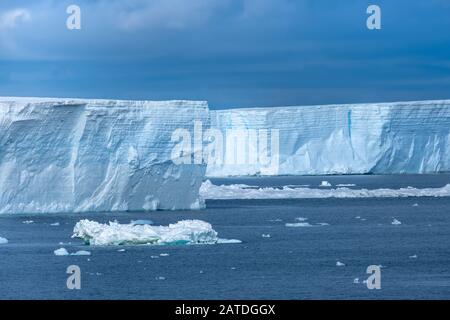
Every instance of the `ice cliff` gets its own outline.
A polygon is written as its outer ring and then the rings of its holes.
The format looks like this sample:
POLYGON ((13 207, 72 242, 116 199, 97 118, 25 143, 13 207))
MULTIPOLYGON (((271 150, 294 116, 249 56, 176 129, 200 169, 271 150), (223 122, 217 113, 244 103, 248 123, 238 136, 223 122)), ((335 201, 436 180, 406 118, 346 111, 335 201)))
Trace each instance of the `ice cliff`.
POLYGON ((211 126, 222 133, 224 142, 218 145, 223 156, 217 161, 208 161, 207 176, 216 177, 235 175, 310 175, 333 174, 356 174, 433 173, 450 171, 450 100, 433 101, 315 106, 234 109, 211 111, 211 126), (272 160, 255 158, 254 153, 272 160), (230 142, 227 132, 234 132, 230 135, 234 140, 230 142))
POLYGON ((195 120, 201 121, 205 127, 210 125, 207 102, 179 101, 153 102, 149 101, 125 101, 25 98, 0 98, 0 213, 30 213, 144 210, 169 209, 200 209, 203 205, 198 193, 206 168, 204 163, 175 165, 171 160, 171 153, 175 143, 171 138, 172 133, 179 128, 192 131, 195 120))

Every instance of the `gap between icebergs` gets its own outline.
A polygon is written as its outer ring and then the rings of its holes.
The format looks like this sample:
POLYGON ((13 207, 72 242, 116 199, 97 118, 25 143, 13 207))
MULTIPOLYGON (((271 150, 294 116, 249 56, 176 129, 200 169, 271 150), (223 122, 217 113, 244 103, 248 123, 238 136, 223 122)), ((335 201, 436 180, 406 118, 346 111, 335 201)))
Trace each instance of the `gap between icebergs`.
POLYGON ((411 187, 396 189, 389 189, 385 188, 369 190, 370 189, 352 189, 344 187, 333 189, 292 188, 288 187, 278 188, 267 187, 263 188, 256 188, 253 186, 242 184, 222 185, 218 186, 213 184, 209 179, 202 184, 200 191, 200 195, 205 199, 227 200, 228 199, 286 199, 331 198, 388 198, 411 197, 450 197, 450 183, 440 188, 424 188, 420 189, 411 187))
POLYGON ((104 224, 84 219, 78 222, 75 226, 73 232, 73 238, 77 237, 83 239, 86 244, 98 246, 115 245, 134 245, 138 244, 157 245, 181 245, 204 244, 242 243, 240 240, 231 239, 231 240, 218 238, 218 234, 209 223, 199 220, 183 220, 167 226, 153 226, 146 224, 142 225, 128 224, 121 224, 115 221, 108 224, 104 224))

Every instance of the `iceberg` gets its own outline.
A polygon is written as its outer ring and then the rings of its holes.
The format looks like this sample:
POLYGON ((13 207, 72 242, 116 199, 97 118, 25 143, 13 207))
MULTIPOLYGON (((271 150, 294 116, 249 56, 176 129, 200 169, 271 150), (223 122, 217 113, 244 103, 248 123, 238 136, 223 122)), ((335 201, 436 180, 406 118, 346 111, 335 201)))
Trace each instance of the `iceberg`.
POLYGON ((8 242, 8 240, 6 238, 0 237, 0 244, 7 244, 8 242))
MULTIPOLYGON (((415 188, 411 187, 396 189, 382 188, 384 189, 352 189, 344 187, 333 189, 293 188, 289 187, 275 188, 271 187, 257 188, 248 185, 242 184, 222 185, 218 186, 213 184, 209 179, 202 184, 200 190, 200 194, 204 199, 215 200, 246 199, 304 199, 327 198, 392 198, 415 197, 450 197, 450 184, 440 188, 415 188)), ((306 220, 296 219, 300 221, 306 220)))
POLYGON ((174 164, 171 152, 176 144, 172 139, 173 132, 180 129, 192 132, 195 121, 200 121, 205 128, 209 128, 209 110, 206 102, 186 101, 135 101, 34 98, 0 98, 0 213, 47 213, 80 212, 141 211, 156 210, 200 209, 205 206, 198 193, 206 168, 206 163, 174 164))
POLYGON ((67 256, 69 255, 68 251, 64 248, 61 248, 54 250, 54 255, 57 256, 67 256))
POLYGON ((109 224, 104 224, 85 219, 78 222, 75 226, 73 232, 73 238, 82 238, 86 244, 97 246, 120 245, 134 245, 138 244, 157 245, 182 245, 205 244, 228 243, 226 239, 219 239, 218 234, 209 223, 199 220, 183 220, 167 226, 160 226, 125 224, 121 224, 117 222, 109 222, 109 224))
POLYGON ((208 162, 207 177, 215 177, 257 175, 318 175, 341 174, 396 174, 405 173, 416 174, 446 172, 450 172, 450 100, 337 105, 249 108, 211 111, 211 127, 222 134, 224 142, 218 145, 219 153, 224 155, 218 160, 208 162))

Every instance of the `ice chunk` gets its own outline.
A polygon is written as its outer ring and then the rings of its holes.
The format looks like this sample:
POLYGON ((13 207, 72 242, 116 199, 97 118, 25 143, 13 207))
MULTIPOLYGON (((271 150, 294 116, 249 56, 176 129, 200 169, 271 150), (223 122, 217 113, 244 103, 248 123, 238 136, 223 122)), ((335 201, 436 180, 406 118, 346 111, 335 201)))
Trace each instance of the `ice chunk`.
POLYGON ((419 257, 415 254, 408 257, 411 259, 416 259, 419 257))
POLYGON ((218 239, 217 243, 220 244, 238 244, 242 243, 242 241, 237 239, 218 239))
POLYGON ((337 261, 336 264, 337 267, 341 267, 345 266, 345 264, 341 262, 337 261))
POLYGON ((21 222, 24 224, 32 224, 35 222, 32 220, 26 220, 21 222))
POLYGON ((449 141, 450 99, 437 101, 420 101, 341 105, 245 108, 211 111, 212 128, 226 136, 226 132, 232 130, 240 132, 243 140, 240 144, 229 143, 228 139, 222 143, 224 152, 223 161, 208 161, 207 176, 212 177, 247 175, 308 175, 353 174, 433 173, 450 171, 450 145, 449 141), (276 167, 269 161, 261 161, 252 156, 257 149, 260 156, 270 155, 271 147, 258 148, 258 142, 264 146, 272 146, 271 139, 252 139, 264 129, 267 133, 278 129, 278 152, 276 159, 276 167), (235 159, 236 146, 240 147, 242 161, 228 161, 235 159), (247 154, 245 150, 254 150, 247 154))
POLYGON ((3 244, 7 244, 8 242, 8 240, 6 238, 0 237, 0 245, 3 244))
POLYGON ((262 237, 265 238, 271 238, 271 235, 269 234, 262 234, 262 237))
POLYGON ((392 222, 390 223, 393 225, 401 225, 402 223, 398 220, 394 218, 392 222))
POLYGON ((74 253, 69 254, 71 255, 76 256, 86 256, 91 255, 91 252, 89 251, 81 250, 74 253))
POLYGON ((331 183, 330 183, 327 181, 322 181, 320 185, 320 187, 331 187, 332 186, 331 183))
MULTIPOLYGON (((178 142, 171 138, 178 129, 194 136, 195 121, 200 121, 204 130, 209 128, 209 110, 206 102, 184 101, 134 101, 28 98, 0 98, 0 206, 0 213, 98 212, 193 209, 204 208, 204 202, 198 197, 198 191, 204 177, 207 163, 199 161, 188 164, 174 164, 172 152, 178 142)), ((185 156, 193 156, 193 150, 185 156)))
POLYGON ((60 223, 58 222, 54 222, 56 223, 51 223, 50 226, 60 226, 60 223))
POLYGON ((131 224, 120 224, 117 222, 109 222, 109 224, 102 224, 94 221, 82 220, 75 225, 72 237, 77 237, 83 239, 87 245, 113 245, 136 244, 168 245, 175 244, 206 244, 225 243, 226 240, 219 239, 216 232, 209 223, 199 220, 184 220, 168 226, 135 225, 131 224))
POLYGON ((450 197, 450 184, 440 188, 425 188, 421 189, 415 188, 385 189, 351 189, 347 188, 325 189, 299 188, 291 188, 287 187, 277 188, 266 187, 262 188, 257 188, 243 184, 222 185, 220 186, 214 185, 209 179, 202 184, 200 191, 201 196, 205 199, 275 199, 330 198, 389 198, 412 197, 450 197))
POLYGON ((65 256, 69 255, 68 251, 64 248, 59 248, 61 249, 58 249, 54 251, 54 255, 59 256, 65 256))
POLYGON ((308 222, 300 222, 296 223, 286 223, 285 226, 288 227, 313 227, 313 225, 312 225, 308 222))

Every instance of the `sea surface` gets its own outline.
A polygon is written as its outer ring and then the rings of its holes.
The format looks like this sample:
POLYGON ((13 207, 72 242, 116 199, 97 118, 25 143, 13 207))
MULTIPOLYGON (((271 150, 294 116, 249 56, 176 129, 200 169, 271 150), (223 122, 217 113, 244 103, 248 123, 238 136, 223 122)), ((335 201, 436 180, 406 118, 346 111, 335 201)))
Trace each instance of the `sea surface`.
MULTIPOLYGON (((9 243, 0 245, 0 299, 438 299, 450 299, 450 198, 419 197, 415 198, 240 200, 208 200, 206 210, 144 213, 106 213, 50 215, 0 215, 0 236, 8 239, 9 243), (96 247, 84 245, 81 240, 71 238, 73 228, 76 222, 85 218, 105 223, 113 219, 125 224, 138 219, 150 219, 157 225, 165 225, 185 219, 198 219, 210 222, 221 238, 242 240, 240 244, 96 247), (364 282, 369 276, 365 270, 372 265, 381 266, 381 289, 369 290, 364 282), (68 275, 66 270, 72 264, 81 268, 81 290, 69 290, 66 285, 68 275), (89 250, 91 256, 55 256, 53 252, 62 246, 70 252, 89 250), (314 227, 287 227, 285 223, 294 223, 302 221, 310 223, 314 227), (392 224, 396 220, 402 224, 392 224)), ((396 189, 409 186, 417 188, 442 187, 450 182, 450 174, 433 175, 292 177, 262 177, 212 179, 213 184, 229 184, 242 183, 254 186, 308 185, 316 189, 324 179, 332 184, 356 184, 350 188, 387 188, 396 189)))

